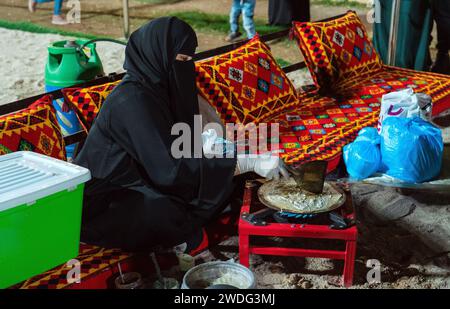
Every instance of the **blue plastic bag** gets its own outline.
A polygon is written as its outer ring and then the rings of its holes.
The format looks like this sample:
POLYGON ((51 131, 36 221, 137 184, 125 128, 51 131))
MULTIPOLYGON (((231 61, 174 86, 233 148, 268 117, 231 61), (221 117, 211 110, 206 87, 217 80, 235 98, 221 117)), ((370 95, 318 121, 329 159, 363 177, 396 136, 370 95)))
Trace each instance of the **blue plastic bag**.
POLYGON ((381 134, 382 140, 381 147, 382 161, 388 175, 409 183, 420 183, 432 180, 440 174, 442 163, 444 145, 441 130, 418 117, 412 119, 391 117, 384 120, 381 134))
POLYGON ((379 169, 381 164, 380 137, 376 128, 365 128, 360 131, 358 136, 354 142, 344 147, 344 160, 349 174, 353 179, 360 180, 365 179, 376 173, 379 169))

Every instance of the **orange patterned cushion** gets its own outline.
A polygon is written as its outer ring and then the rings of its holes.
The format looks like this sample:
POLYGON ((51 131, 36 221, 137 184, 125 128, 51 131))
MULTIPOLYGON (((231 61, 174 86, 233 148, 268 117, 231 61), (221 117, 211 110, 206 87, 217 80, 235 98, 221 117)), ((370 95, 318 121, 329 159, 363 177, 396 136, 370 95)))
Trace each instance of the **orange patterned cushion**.
POLYGON ((368 36, 364 26, 355 12, 349 11, 346 15, 326 22, 294 22, 293 32, 296 37, 300 48, 304 56, 309 69, 317 86, 323 89, 333 90, 336 84, 347 79, 360 75, 378 71, 382 69, 382 63, 368 36))
POLYGON ((255 37, 245 45, 233 51, 215 57, 200 61, 196 63, 197 77, 197 85, 200 93, 217 111, 224 123, 238 123, 247 124, 252 122, 257 123, 262 121, 275 112, 285 109, 298 103, 295 89, 291 82, 275 61, 267 45, 260 41, 259 37, 255 37))
POLYGON ((57 121, 55 111, 52 105, 52 101, 51 96, 44 96, 27 108, 14 113, 0 116, 0 155, 18 151, 31 151, 39 153, 59 159, 64 160, 66 159, 64 140, 57 121))
POLYGON ((68 103, 77 113, 80 120, 85 127, 86 131, 90 130, 95 119, 102 105, 107 97, 115 87, 120 81, 117 81, 97 86, 94 86, 86 88, 71 88, 63 89, 62 91, 64 95, 66 103, 68 103))

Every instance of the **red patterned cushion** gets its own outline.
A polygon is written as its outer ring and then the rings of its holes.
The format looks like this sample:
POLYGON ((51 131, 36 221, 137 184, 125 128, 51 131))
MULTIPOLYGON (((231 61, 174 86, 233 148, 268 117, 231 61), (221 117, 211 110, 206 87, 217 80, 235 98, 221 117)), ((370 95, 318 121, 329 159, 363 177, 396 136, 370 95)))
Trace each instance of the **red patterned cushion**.
POLYGON ((276 116, 270 121, 280 123, 280 142, 279 147, 282 153, 281 157, 288 163, 304 163, 317 160, 329 160, 329 170, 334 169, 339 162, 343 146, 353 141, 356 136, 361 129, 368 126, 377 126, 381 99, 384 94, 407 88, 430 95, 433 100, 433 111, 437 110, 450 109, 450 80, 448 76, 425 72, 420 72, 393 67, 383 66, 383 69, 371 75, 367 75, 340 85, 338 89, 340 96, 334 98, 318 95, 320 94, 311 95, 307 93, 300 94, 301 106, 276 116))
MULTIPOLYGON (((79 253, 76 259, 81 265, 79 277, 80 275, 81 283, 67 281, 67 279, 72 268, 68 267, 66 263, 63 264, 11 287, 8 289, 96 289, 107 288, 107 280, 116 275, 118 263, 122 263, 122 269, 124 270, 130 267, 129 263, 133 262, 133 255, 122 251, 118 249, 108 249, 86 244, 80 244, 79 253)), ((135 271, 142 271, 142 269, 132 269, 135 271)))
POLYGON ((364 26, 355 12, 349 11, 347 14, 336 19, 324 22, 294 22, 294 32, 309 69, 317 86, 323 89, 333 90, 335 85, 352 77, 378 71, 382 68, 382 63, 368 36, 364 26))
POLYGON ((97 86, 94 86, 86 88, 68 88, 62 90, 65 98, 65 102, 69 104, 77 113, 80 120, 85 127, 86 131, 90 130, 92 126, 93 122, 106 98, 120 81, 117 81, 97 86))
POLYGON ((252 122, 257 123, 262 121, 275 112, 291 107, 298 103, 294 86, 274 59, 267 45, 260 41, 259 37, 255 37, 245 45, 233 51, 208 59, 196 62, 197 78, 197 85, 200 93, 218 112, 224 123, 238 123, 247 124, 252 122))
POLYGON ((51 96, 44 96, 27 108, 11 114, 0 116, 0 155, 18 151, 31 151, 39 153, 63 160, 66 160, 64 140, 57 122, 55 111, 52 105, 52 101, 51 96))
POLYGON ((384 66, 382 70, 374 74, 358 77, 358 79, 352 79, 340 84, 337 90, 344 96, 357 95, 374 96, 379 97, 393 91, 398 91, 407 88, 412 88, 416 92, 428 94, 432 97, 433 105, 433 116, 445 111, 450 110, 450 76, 427 72, 420 72, 412 70, 388 66, 384 66))
POLYGON ((297 108, 275 117, 272 121, 280 124, 280 135, 279 146, 283 160, 288 164, 309 162, 319 160, 325 160, 329 162, 329 172, 336 168, 341 156, 343 147, 354 140, 361 129, 365 127, 377 125, 380 105, 380 98, 361 94, 351 98, 339 99, 317 95, 312 96, 305 94, 301 99, 304 104, 297 108))
MULTIPOLYGON (((301 164, 313 161, 324 160, 329 162, 328 171, 333 171, 340 161, 343 147, 355 139, 359 131, 363 128, 377 125, 380 106, 381 96, 368 95, 366 92, 362 91, 352 97, 344 98, 335 98, 323 96, 319 94, 303 93, 299 94, 302 105, 273 115, 266 122, 279 124, 279 136, 271 136, 269 129, 267 133, 267 140, 265 144, 268 150, 275 150, 280 153, 280 157, 288 164, 301 164)), ((238 153, 253 153, 256 149, 245 143, 240 147, 238 142, 238 153)), ((258 140, 259 145, 266 141, 258 140)), ((252 130, 258 130, 255 125, 252 130)))

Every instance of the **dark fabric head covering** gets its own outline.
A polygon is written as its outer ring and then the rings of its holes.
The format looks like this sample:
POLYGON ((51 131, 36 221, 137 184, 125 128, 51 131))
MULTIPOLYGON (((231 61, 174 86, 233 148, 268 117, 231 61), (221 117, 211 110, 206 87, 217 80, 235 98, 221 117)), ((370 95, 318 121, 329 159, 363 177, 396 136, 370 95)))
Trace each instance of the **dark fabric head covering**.
POLYGON ((193 60, 184 62, 176 61, 177 54, 182 54, 194 56, 196 48, 198 44, 195 32, 188 24, 175 17, 162 17, 154 20, 143 26, 132 34, 127 45, 124 68, 131 77, 137 80, 161 99, 163 104, 167 104, 175 121, 188 123, 192 128, 193 122, 193 116, 199 112, 195 82, 195 68, 193 60))

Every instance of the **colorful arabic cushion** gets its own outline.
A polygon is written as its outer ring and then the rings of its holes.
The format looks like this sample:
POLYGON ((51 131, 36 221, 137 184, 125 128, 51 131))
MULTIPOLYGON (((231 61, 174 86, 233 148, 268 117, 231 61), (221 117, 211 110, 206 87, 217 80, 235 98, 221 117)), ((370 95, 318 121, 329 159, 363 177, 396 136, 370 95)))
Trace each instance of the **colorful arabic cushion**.
POLYGON ((0 155, 20 151, 31 151, 39 153, 59 159, 66 160, 65 147, 64 140, 56 118, 55 110, 53 108, 51 96, 44 96, 27 108, 7 115, 0 116, 0 155))
POLYGON ((338 90, 340 95, 333 98, 316 94, 301 93, 299 99, 303 104, 297 108, 290 110, 274 117, 270 122, 276 122, 280 124, 280 142, 279 147, 282 153, 281 157, 288 163, 304 163, 317 160, 325 160, 329 162, 329 171, 333 170, 339 162, 343 147, 354 140, 361 129, 368 126, 375 127, 378 122, 381 99, 384 94, 394 91, 398 91, 407 88, 412 88, 416 92, 426 93, 432 97, 433 103, 433 114, 450 109, 450 77, 427 72, 419 72, 395 67, 383 66, 382 70, 372 75, 363 77, 345 84, 340 84, 338 90))
POLYGON ((353 141, 361 129, 367 127, 376 127, 379 115, 381 97, 367 94, 362 90, 358 95, 348 98, 336 98, 323 96, 317 93, 301 93, 299 99, 302 103, 301 105, 274 115, 267 120, 267 124, 277 123, 279 127, 279 134, 273 135, 269 129, 263 129, 260 125, 250 129, 247 124, 246 129, 249 133, 253 130, 256 134, 267 133, 262 135, 268 140, 263 141, 260 134, 257 143, 252 144, 241 135, 241 139, 238 139, 237 148, 238 153, 249 153, 262 152, 259 148, 263 142, 263 149, 279 153, 284 162, 288 164, 301 164, 313 161, 322 160, 328 161, 328 172, 333 171, 338 165, 340 161, 343 147, 353 141))
POLYGON ((273 113, 290 107, 298 103, 294 86, 274 59, 267 45, 260 41, 259 37, 256 37, 249 42, 233 51, 201 61, 196 63, 197 81, 199 92, 217 111, 224 123, 239 123, 244 124, 261 122, 273 113))
POLYGON ((420 72, 412 70, 388 66, 383 66, 382 70, 374 74, 358 78, 358 80, 350 80, 340 84, 337 90, 342 96, 355 96, 360 95, 364 97, 380 97, 390 92, 402 90, 406 88, 411 88, 417 93, 424 93, 431 96, 433 104, 433 115, 437 115, 440 113, 450 110, 450 76, 427 72, 420 72))
POLYGON ((323 96, 319 94, 312 95, 305 93, 300 95, 301 106, 278 115, 267 122, 274 123, 279 123, 280 127, 279 147, 282 159, 288 164, 303 164, 311 161, 324 160, 329 162, 328 171, 330 172, 336 168, 340 160, 343 147, 355 139, 359 131, 363 128, 377 125, 380 106, 381 97, 359 95, 349 98, 335 98, 323 96))
POLYGON ((380 70, 382 67, 382 63, 368 36, 364 26, 355 12, 349 11, 348 13, 339 18, 324 22, 294 22, 293 33, 296 36, 298 44, 304 56, 309 69, 317 86, 322 89, 333 90, 334 85, 353 76, 357 76, 380 70))
POLYGON ((65 98, 65 102, 69 104, 70 107, 76 111, 80 120, 85 127, 86 131, 89 131, 92 126, 95 119, 102 105, 108 96, 120 81, 108 83, 102 85, 94 86, 86 88, 68 88, 62 90, 65 98))

